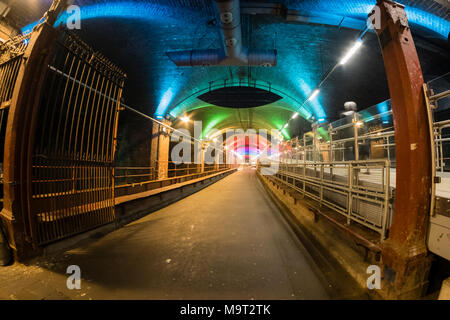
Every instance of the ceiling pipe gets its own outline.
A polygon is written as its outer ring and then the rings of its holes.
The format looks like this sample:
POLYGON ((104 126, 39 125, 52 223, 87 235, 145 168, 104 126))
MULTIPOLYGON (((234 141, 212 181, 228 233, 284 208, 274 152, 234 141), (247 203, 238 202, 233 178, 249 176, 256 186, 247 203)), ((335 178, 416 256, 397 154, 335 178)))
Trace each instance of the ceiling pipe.
POLYGON ((242 34, 240 10, 240 0, 215 0, 216 7, 219 13, 222 29, 222 37, 223 45, 221 49, 192 50, 184 51, 166 52, 167 56, 178 66, 260 66, 269 67, 276 66, 277 62, 277 50, 249 50, 243 47, 242 40, 242 34))

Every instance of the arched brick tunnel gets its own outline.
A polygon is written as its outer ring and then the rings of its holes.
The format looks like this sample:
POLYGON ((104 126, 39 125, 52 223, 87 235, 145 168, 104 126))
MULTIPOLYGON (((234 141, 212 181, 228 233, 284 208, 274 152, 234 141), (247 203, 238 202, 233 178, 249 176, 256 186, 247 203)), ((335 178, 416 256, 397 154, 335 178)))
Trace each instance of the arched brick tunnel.
POLYGON ((450 232, 449 117, 449 8, 445 1, 429 0, 399 1, 379 0, 267 1, 53 0, 0 1, 0 145, 2 163, 1 260, 7 267, 0 269, 0 298, 55 298, 48 292, 27 289, 29 282, 12 280, 29 271, 29 260, 41 271, 29 277, 68 298, 117 299, 371 299, 448 298, 450 232), (67 266, 78 265, 90 290, 66 289, 67 266))

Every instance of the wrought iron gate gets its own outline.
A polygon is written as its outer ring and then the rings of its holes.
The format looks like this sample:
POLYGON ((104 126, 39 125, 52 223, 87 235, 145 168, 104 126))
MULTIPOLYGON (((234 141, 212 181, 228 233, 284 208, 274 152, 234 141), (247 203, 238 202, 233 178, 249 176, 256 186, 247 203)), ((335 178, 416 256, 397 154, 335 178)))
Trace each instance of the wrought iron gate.
POLYGON ((0 162, 1 160, 0 169, 0 196, 3 201, 3 163, 5 139, 7 121, 8 117, 8 113, 14 88, 17 78, 25 50, 29 44, 30 34, 22 36, 19 36, 2 44, 0 48, 0 162))
POLYGON ((124 84, 125 76, 121 70, 71 33, 65 33, 55 43, 43 87, 41 99, 37 114, 37 124, 32 159, 32 188, 31 217, 34 221, 35 244, 43 244, 94 228, 101 225, 114 221, 114 193, 113 166, 118 115, 122 90, 124 84))

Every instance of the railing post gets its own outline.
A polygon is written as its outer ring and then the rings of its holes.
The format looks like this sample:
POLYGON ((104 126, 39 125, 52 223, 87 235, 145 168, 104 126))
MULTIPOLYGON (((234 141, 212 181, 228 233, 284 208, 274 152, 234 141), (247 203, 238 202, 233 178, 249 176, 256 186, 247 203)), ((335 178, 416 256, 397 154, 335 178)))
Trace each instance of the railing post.
POLYGON ((303 197, 305 196, 306 188, 306 158, 307 154, 306 147, 306 134, 304 134, 303 137, 304 156, 303 167, 303 197))
POLYGON ((324 176, 324 165, 322 162, 320 165, 321 168, 320 177, 321 184, 320 182, 320 207, 322 207, 323 196, 323 192, 324 176))
POLYGON ((355 112, 353 115, 353 120, 352 120, 354 132, 354 143, 355 161, 359 161, 359 133, 358 129, 359 125, 358 120, 358 114, 355 112))
POLYGON ((347 215, 348 213, 347 220, 347 224, 350 224, 351 222, 352 206, 353 202, 352 200, 353 180, 353 164, 354 163, 350 162, 348 164, 348 196, 347 215))

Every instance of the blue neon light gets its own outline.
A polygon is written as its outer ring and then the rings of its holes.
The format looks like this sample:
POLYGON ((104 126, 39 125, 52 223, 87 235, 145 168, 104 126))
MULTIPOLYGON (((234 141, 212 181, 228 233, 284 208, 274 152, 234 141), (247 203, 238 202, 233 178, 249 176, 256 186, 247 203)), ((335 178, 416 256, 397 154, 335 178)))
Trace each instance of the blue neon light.
MULTIPOLYGON (((368 15, 375 5, 377 1, 373 0, 353 0, 341 1, 319 0, 303 1, 293 5, 295 9, 312 14, 314 17, 316 23, 320 23, 320 17, 324 17, 322 23, 327 24, 334 24, 338 20, 339 24, 343 24, 350 27, 345 20, 357 19, 362 21, 366 20, 368 15), (338 19, 336 20, 330 19, 330 15, 335 15, 345 17, 344 21, 338 19)), ((409 22, 426 28, 441 35, 442 37, 447 38, 450 32, 450 22, 444 19, 418 8, 412 7, 407 5, 407 1, 403 0, 402 3, 406 5, 405 9, 409 22)))
MULTIPOLYGON (((141 2, 125 1, 127 2, 111 2, 94 4, 80 7, 81 20, 86 20, 100 18, 114 18, 135 19, 149 21, 154 21, 167 22, 167 19, 179 20, 188 9, 190 17, 194 14, 200 15, 196 11, 185 8, 183 9, 165 5, 156 4, 141 2)), ((54 25, 57 26, 65 23, 71 15, 66 12, 63 12, 54 25)), ((24 26, 21 30, 23 34, 29 33, 40 21, 24 26)))
MULTIPOLYGON (((127 1, 125 2, 111 2, 95 4, 81 7, 81 16, 82 20, 110 17, 134 19, 153 20, 157 19, 164 20, 170 17, 179 18, 180 15, 176 12, 181 9, 163 5, 140 2, 127 1)), ((376 2, 371 0, 331 1, 328 0, 302 1, 299 4, 293 5, 300 10, 314 15, 316 20, 323 16, 322 23, 327 24, 335 24, 334 20, 330 19, 330 15, 338 15, 344 17, 349 20, 354 19, 365 21, 369 12, 372 10, 376 2)), ((417 8, 407 6, 405 8, 408 18, 411 23, 419 25, 433 31, 447 39, 450 32, 450 22, 437 16, 417 8)), ((33 23, 21 29, 23 33, 29 32, 38 23, 33 23)), ((67 21, 68 16, 65 12, 58 20, 57 25, 67 21)), ((340 23, 344 22, 341 19, 340 23)))
MULTIPOLYGON (((322 118, 326 118, 326 114, 320 102, 320 96, 319 96, 314 99, 310 101, 307 102, 312 108, 315 115, 318 119, 322 118)), ((299 84, 301 89, 303 93, 306 98, 310 96, 313 91, 310 86, 306 83, 304 79, 299 79, 299 84)))
POLYGON ((160 116, 164 116, 170 103, 172 100, 174 95, 173 92, 172 88, 170 87, 163 95, 157 108, 155 114, 157 117, 160 116))

